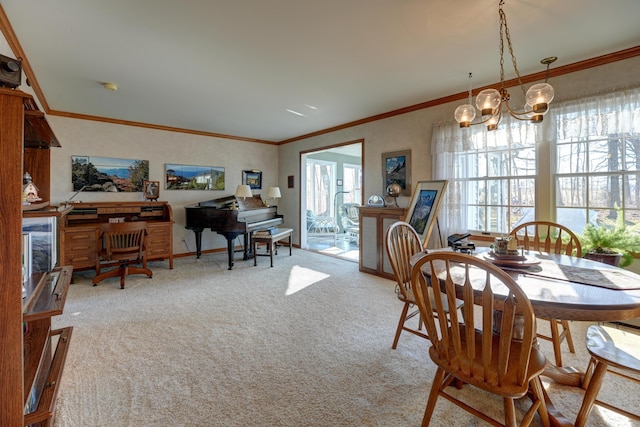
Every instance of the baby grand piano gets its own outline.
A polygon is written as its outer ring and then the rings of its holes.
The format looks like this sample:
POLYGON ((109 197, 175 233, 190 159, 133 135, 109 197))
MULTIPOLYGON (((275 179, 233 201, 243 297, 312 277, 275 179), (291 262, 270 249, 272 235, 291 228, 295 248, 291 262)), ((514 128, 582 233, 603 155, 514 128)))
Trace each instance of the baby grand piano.
POLYGON ((194 231, 196 242, 196 254, 199 259, 201 255, 201 242, 202 232, 206 227, 226 237, 227 243, 229 270, 234 266, 234 239, 240 235, 244 235, 244 260, 249 259, 251 246, 249 239, 250 235, 253 231, 269 229, 283 223, 283 215, 277 214, 277 207, 270 207, 266 206, 259 195, 243 199, 232 195, 195 204, 186 206, 186 228, 194 231), (231 208, 237 202, 237 211, 231 208))

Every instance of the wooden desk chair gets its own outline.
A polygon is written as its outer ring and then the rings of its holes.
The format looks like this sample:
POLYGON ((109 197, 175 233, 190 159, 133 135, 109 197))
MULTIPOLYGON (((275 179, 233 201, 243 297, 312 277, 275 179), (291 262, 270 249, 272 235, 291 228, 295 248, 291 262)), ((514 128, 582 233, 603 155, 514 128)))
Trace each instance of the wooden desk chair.
POLYGON ((575 423, 576 427, 584 426, 594 404, 597 404, 634 420, 640 421, 640 416, 626 411, 620 408, 596 399, 604 380, 605 374, 610 366, 618 369, 610 372, 619 375, 640 384, 638 377, 640 373, 640 335, 605 326, 593 325, 588 328, 586 336, 586 345, 591 357, 582 385, 586 390, 584 398, 575 423), (616 370, 625 370, 636 375, 636 377, 626 376, 616 370))
MULTIPOLYGON (((525 250, 533 250, 550 253, 581 257, 582 251, 580 240, 573 232, 566 227, 556 223, 544 221, 534 221, 521 224, 513 229, 509 234, 516 238, 519 246, 523 246, 525 250)), ((537 334, 538 338, 547 340, 552 342, 553 346, 556 366, 562 367, 562 342, 566 340, 570 352, 575 354, 575 350, 570 330, 569 322, 567 320, 551 319, 543 319, 549 321, 551 335, 537 334)))
MULTIPOLYGON (((414 329, 406 325, 406 322, 419 314, 419 309, 410 312, 411 306, 415 305, 415 300, 411 286, 411 269, 410 260, 413 255, 423 250, 419 235, 411 225, 402 221, 398 221, 393 224, 387 229, 385 242, 386 251, 396 279, 396 293, 399 300, 404 304, 398 324, 392 347, 392 349, 396 349, 401 333, 403 330, 426 339, 430 338, 422 331, 422 321, 418 317, 418 330, 414 329)), ((445 311, 449 312, 447 301, 443 301, 446 307, 445 311)), ((457 300, 456 308, 461 307, 461 302, 457 300)))
POLYGON ((125 276, 132 274, 146 274, 150 279, 152 276, 152 271, 147 268, 146 255, 145 240, 147 232, 147 223, 143 221, 138 222, 110 223, 102 224, 99 232, 98 241, 98 250, 99 256, 96 263, 96 277, 91 281, 95 287, 99 281, 112 277, 120 277, 120 286, 123 290, 125 286, 125 276), (102 261, 108 262, 107 266, 112 266, 114 261, 118 264, 116 269, 101 273, 102 266, 102 261), (142 264, 142 267, 136 267, 131 265, 134 264, 142 264))
POLYGON ((531 391, 532 404, 522 418, 521 425, 528 426, 538 411, 545 427, 550 425, 539 374, 543 372, 546 362, 545 356, 535 346, 536 320, 531 303, 519 286, 507 273, 490 263, 474 256, 452 252, 432 252, 420 259, 412 269, 412 286, 415 298, 432 344, 428 352, 437 368, 421 426, 428 426, 434 411, 438 397, 442 396, 474 415, 494 425, 516 426, 516 416, 514 399, 522 397, 531 391), (447 389, 454 381, 478 388, 502 397, 504 408, 504 423, 485 414, 482 408, 471 407, 467 402, 448 393, 447 389), (455 310, 449 313, 451 323, 443 323, 446 313, 442 300, 454 301, 457 297, 463 300, 462 317, 455 310), (471 272, 477 273, 480 268, 485 282, 482 290, 473 290, 471 272), (506 296, 494 295, 491 283, 501 283, 509 289, 506 296), (432 287, 429 283, 438 283, 442 286, 432 287))

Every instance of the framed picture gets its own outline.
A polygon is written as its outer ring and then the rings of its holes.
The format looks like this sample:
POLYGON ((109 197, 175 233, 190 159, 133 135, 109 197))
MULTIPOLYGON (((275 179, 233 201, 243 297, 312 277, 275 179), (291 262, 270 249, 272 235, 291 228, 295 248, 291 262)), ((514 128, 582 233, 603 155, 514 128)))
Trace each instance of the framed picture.
POLYGON ((225 190, 225 167, 172 164, 165 164, 165 190, 225 190))
POLYGON ((440 180, 438 181, 418 181, 407 212, 406 221, 419 233, 423 247, 428 244, 443 198, 444 192, 446 191, 448 180, 440 180))
POLYGON ((287 179, 288 187, 289 189, 294 188, 294 177, 293 175, 289 175, 287 179))
POLYGON ((139 192, 144 191, 143 186, 143 182, 149 179, 149 161, 145 160, 114 158, 94 156, 81 156, 71 155, 72 165, 72 184, 74 192, 139 192))
POLYGON ((159 181, 144 181, 144 188, 143 190, 144 198, 148 200, 157 200, 159 197, 159 181))
POLYGON ((399 184, 402 189, 402 195, 411 196, 411 150, 403 150, 405 151, 400 151, 385 153, 382 154, 383 187, 383 194, 386 194, 386 190, 389 185, 395 183, 399 184))
POLYGON ((252 190, 257 189, 261 189, 262 185, 261 186, 262 180, 262 172, 255 170, 244 170, 242 173, 242 181, 243 185, 249 185, 252 190))

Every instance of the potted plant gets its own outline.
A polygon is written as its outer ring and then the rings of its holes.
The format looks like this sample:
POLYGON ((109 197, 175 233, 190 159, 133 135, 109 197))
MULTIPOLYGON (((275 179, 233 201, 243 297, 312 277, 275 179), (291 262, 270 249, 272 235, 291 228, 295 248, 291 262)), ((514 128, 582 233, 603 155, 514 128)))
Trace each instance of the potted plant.
POLYGON ((631 227, 627 227, 622 214, 619 209, 618 212, 615 227, 587 225, 580 236, 583 257, 589 259, 606 263, 611 265, 623 267, 629 266, 633 261, 632 253, 640 253, 640 223, 631 227))

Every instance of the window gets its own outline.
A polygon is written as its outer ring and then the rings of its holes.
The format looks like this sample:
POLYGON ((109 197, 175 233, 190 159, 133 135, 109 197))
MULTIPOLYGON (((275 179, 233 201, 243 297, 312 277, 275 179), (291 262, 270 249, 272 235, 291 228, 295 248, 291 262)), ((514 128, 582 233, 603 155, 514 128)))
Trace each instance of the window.
POLYGON ((488 132, 484 126, 479 126, 463 129, 451 124, 434 127, 434 141, 436 145, 436 179, 449 179, 449 184, 439 224, 447 234, 463 231, 486 232, 505 234, 520 221, 531 215, 536 204, 537 160, 535 125, 524 122, 513 122, 506 121, 499 130, 488 132))
POLYGON ((464 231, 507 234, 518 223, 537 219, 557 221, 580 233, 587 223, 609 226, 614 226, 618 209, 628 224, 640 223, 640 88, 595 96, 553 105, 542 124, 536 125, 503 117, 503 122, 497 131, 487 131, 484 125, 463 129, 452 123, 435 125, 433 134, 435 179, 449 179, 449 190, 441 214, 441 226, 448 234, 464 231))
POLYGON ((335 190, 336 163, 315 159, 307 159, 306 168, 306 175, 307 179, 306 190, 306 203, 307 209, 311 210, 316 216, 333 216, 333 207, 332 196, 335 190))
POLYGON ((360 191, 362 184, 362 169, 360 165, 344 163, 343 166, 343 190, 348 192, 343 195, 343 203, 355 203, 359 205, 361 204, 361 191, 360 191))
POLYGON ((614 227, 619 210, 627 224, 631 225, 640 222, 640 107, 638 91, 623 91, 567 103, 561 106, 555 114, 556 154, 556 165, 554 179, 556 191, 555 204, 558 222, 574 222, 589 223, 610 227, 614 227))

